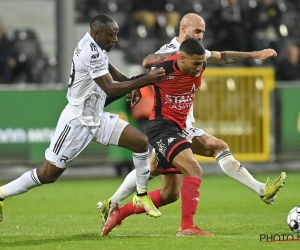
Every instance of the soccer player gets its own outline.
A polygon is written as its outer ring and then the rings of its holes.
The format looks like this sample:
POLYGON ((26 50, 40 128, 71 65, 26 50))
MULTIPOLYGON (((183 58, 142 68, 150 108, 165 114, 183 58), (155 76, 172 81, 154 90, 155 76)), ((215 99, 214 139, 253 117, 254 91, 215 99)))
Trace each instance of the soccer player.
MULTIPOLYGON (((186 123, 187 127, 184 132, 187 139, 191 141, 191 149, 193 153, 198 155, 216 158, 218 164, 227 175, 251 189, 261 197, 261 200, 267 204, 273 204, 276 198, 276 194, 284 184, 287 176, 284 172, 277 178, 272 181, 268 178, 266 183, 262 183, 253 178, 246 168, 232 156, 229 147, 225 142, 206 133, 201 129, 193 127, 191 123, 195 121, 193 115, 193 106, 191 106, 186 123)), ((202 42, 205 31, 205 21, 199 16, 190 12, 184 16, 180 23, 180 31, 178 37, 174 37, 170 43, 161 47, 159 51, 146 57, 143 62, 143 66, 147 68, 170 56, 176 54, 181 43, 188 38, 195 38, 202 42)), ((272 49, 267 49, 255 52, 243 52, 227 51, 221 52, 204 50, 207 62, 220 64, 240 62, 249 59, 257 59, 264 60, 272 57, 276 57, 277 53, 272 49)), ((109 209, 112 204, 119 203, 127 197, 134 191, 135 179, 135 169, 127 175, 124 181, 116 192, 110 199, 101 201, 97 204, 102 216, 103 223, 105 223, 109 215, 109 209)), ((174 202, 179 198, 181 185, 165 185, 160 189, 149 193, 150 196, 155 195, 160 197, 167 204, 166 200, 174 202)), ((162 173, 157 170, 155 157, 153 152, 150 161, 150 179, 162 173)), ((127 203, 128 208, 134 213, 139 213, 133 206, 127 203)), ((179 174, 177 178, 182 178, 179 174)), ((162 179, 166 177, 163 174, 162 179)))
MULTIPOLYGON (((118 40, 117 36, 119 28, 116 22, 109 15, 101 14, 93 18, 90 24, 90 29, 80 41, 74 51, 67 95, 68 103, 62 112, 57 125, 55 133, 51 140, 50 146, 46 149, 45 156, 46 160, 39 168, 26 172, 22 176, 0 188, 0 221, 3 221, 3 200, 15 195, 21 194, 41 185, 55 182, 59 177, 88 144, 92 141, 105 145, 116 145, 133 151, 133 162, 136 168, 137 187, 137 193, 133 198, 136 205, 142 207, 150 216, 157 217, 161 215, 159 210, 155 207, 147 193, 147 188, 149 176, 149 165, 148 142, 147 136, 126 122, 120 119, 118 115, 105 112, 103 110, 107 95, 121 95, 155 82, 161 80, 165 75, 164 69, 160 68, 148 72, 137 79, 130 80, 109 62, 106 53, 110 51, 118 40)), ((133 100, 137 101, 139 97, 139 89, 132 92, 133 100)))
MULTIPOLYGON (((190 148, 190 144, 183 132, 186 128, 186 120, 196 92, 200 87, 202 74, 205 69, 205 50, 201 42, 193 38, 185 40, 181 45, 178 54, 168 58, 155 66, 156 68, 164 67, 166 74, 164 80, 154 84, 155 94, 155 101, 150 118, 147 124, 146 133, 149 139, 150 144, 154 147, 157 154, 158 168, 161 173, 166 174, 162 180, 162 186, 181 186, 181 178, 177 178, 177 174, 183 174, 184 177, 181 191, 182 203, 182 217, 181 228, 176 235, 211 235, 211 233, 205 232, 193 224, 193 218, 196 211, 199 199, 199 188, 201 183, 202 171, 190 148)), ((102 231, 102 235, 106 235, 115 225, 119 223, 127 216, 127 209, 123 208, 119 209, 118 203, 115 203, 108 219, 102 231)), ((157 192, 153 197, 153 202, 159 207, 173 201, 169 200, 163 200, 157 192)))

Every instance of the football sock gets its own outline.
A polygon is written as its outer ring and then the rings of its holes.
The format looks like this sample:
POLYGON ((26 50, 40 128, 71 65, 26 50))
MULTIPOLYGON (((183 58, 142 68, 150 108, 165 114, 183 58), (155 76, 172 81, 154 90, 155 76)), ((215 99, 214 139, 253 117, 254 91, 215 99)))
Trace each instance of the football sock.
POLYGON ((150 172, 149 154, 148 150, 147 152, 141 153, 133 153, 133 163, 135 167, 136 171, 136 180, 137 192, 138 194, 142 194, 147 193, 147 189, 150 172))
POLYGON ((264 196, 265 194, 265 184, 258 181, 253 178, 253 177, 241 163, 234 159, 229 149, 227 149, 218 153, 215 158, 218 163, 222 169, 227 175, 243 184, 254 191, 255 192, 260 196, 264 196))
POLYGON ((136 189, 136 170, 134 169, 126 176, 123 182, 117 190, 110 199, 111 201, 111 203, 119 203, 119 204, 126 198, 133 193, 136 189))
MULTIPOLYGON (((136 189, 136 171, 134 168, 125 178, 123 182, 117 190, 110 199, 112 203, 117 203, 121 204, 121 202, 134 192, 136 189)), ((149 179, 150 180, 154 178, 155 178, 155 176, 151 176, 150 174, 149 179)))
MULTIPOLYGON (((122 220, 129 216, 133 214, 136 214, 145 213, 145 209, 136 207, 132 204, 134 203, 132 202, 127 203, 127 204, 120 208, 119 214, 119 218, 122 220)), ((155 191, 151 191, 148 195, 152 198, 151 199, 154 205, 158 208, 164 205, 165 205, 160 195, 160 190, 153 190, 155 191)))
POLYGON ((182 214, 181 229, 185 229, 193 225, 194 225, 193 219, 194 215, 196 212, 199 200, 200 195, 199 188, 201 183, 201 179, 196 177, 189 176, 184 178, 181 191, 182 209, 182 214))
POLYGON ((36 168, 32 170, 27 172, 18 178, 3 186, 2 187, 2 191, 1 198, 5 199, 5 198, 16 195, 24 193, 30 190, 31 189, 41 185, 36 173, 36 168), (5 197, 2 197, 3 193, 5 197))

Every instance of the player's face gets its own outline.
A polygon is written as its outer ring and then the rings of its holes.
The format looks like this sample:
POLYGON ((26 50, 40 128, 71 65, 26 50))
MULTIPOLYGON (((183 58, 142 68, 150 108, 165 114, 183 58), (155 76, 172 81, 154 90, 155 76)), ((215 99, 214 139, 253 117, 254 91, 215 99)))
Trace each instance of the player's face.
POLYGON ((117 35, 119 31, 119 27, 118 26, 115 22, 111 22, 106 25, 103 25, 99 31, 95 36, 95 40, 96 42, 102 49, 107 51, 108 52, 111 50, 118 41, 117 35))
POLYGON ((190 75, 191 76, 195 76, 199 74, 201 72, 203 64, 205 61, 205 54, 201 55, 197 55, 195 54, 192 56, 190 56, 184 53, 183 57, 181 58, 182 60, 182 72, 190 75))
POLYGON ((205 30, 205 24, 202 20, 198 20, 200 21, 197 21, 191 25, 190 26, 186 26, 186 31, 185 29, 186 36, 185 34, 185 39, 191 38, 198 39, 200 41, 202 41, 204 36, 205 30))

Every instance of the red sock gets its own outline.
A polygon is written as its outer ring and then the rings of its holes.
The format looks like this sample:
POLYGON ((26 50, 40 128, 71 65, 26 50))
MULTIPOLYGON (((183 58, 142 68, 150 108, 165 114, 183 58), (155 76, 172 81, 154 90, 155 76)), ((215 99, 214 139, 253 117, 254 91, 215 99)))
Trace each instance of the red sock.
MULTIPOLYGON (((129 216, 133 214, 136 214, 145 213, 145 212, 144 208, 140 208, 133 206, 133 202, 128 203, 120 208, 119 217, 122 220, 129 216)), ((160 190, 155 190, 147 194, 151 197, 153 203, 157 208, 163 206, 164 204, 164 203, 160 195, 160 190)))
POLYGON ((193 221, 193 217, 196 212, 198 203, 199 201, 200 194, 199 189, 201 183, 201 179, 194 177, 188 176, 190 177, 185 177, 183 181, 181 193, 182 205, 182 216, 181 229, 185 229, 191 226, 192 225, 194 225, 193 221))

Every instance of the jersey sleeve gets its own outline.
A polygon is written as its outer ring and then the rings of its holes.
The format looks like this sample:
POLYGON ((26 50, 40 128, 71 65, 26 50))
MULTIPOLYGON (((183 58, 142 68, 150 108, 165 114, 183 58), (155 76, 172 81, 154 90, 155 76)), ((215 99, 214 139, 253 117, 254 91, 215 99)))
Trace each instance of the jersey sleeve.
POLYGON ((175 50, 171 50, 169 47, 170 44, 166 44, 162 46, 159 50, 154 53, 156 54, 160 54, 172 52, 175 50))
POLYGON ((211 51, 207 50, 205 50, 205 54, 206 60, 211 57, 211 51))
POLYGON ((155 54, 172 53, 170 52, 178 51, 180 46, 180 45, 177 41, 177 37, 174 37, 169 44, 167 44, 163 45, 157 52, 156 50, 155 54))
POLYGON ((104 55, 101 52, 97 51, 91 51, 91 50, 87 48, 86 53, 84 53, 83 58, 84 56, 83 60, 86 68, 91 78, 94 79, 98 77, 100 77, 108 73, 109 73, 109 71, 107 67, 105 65, 104 55))

